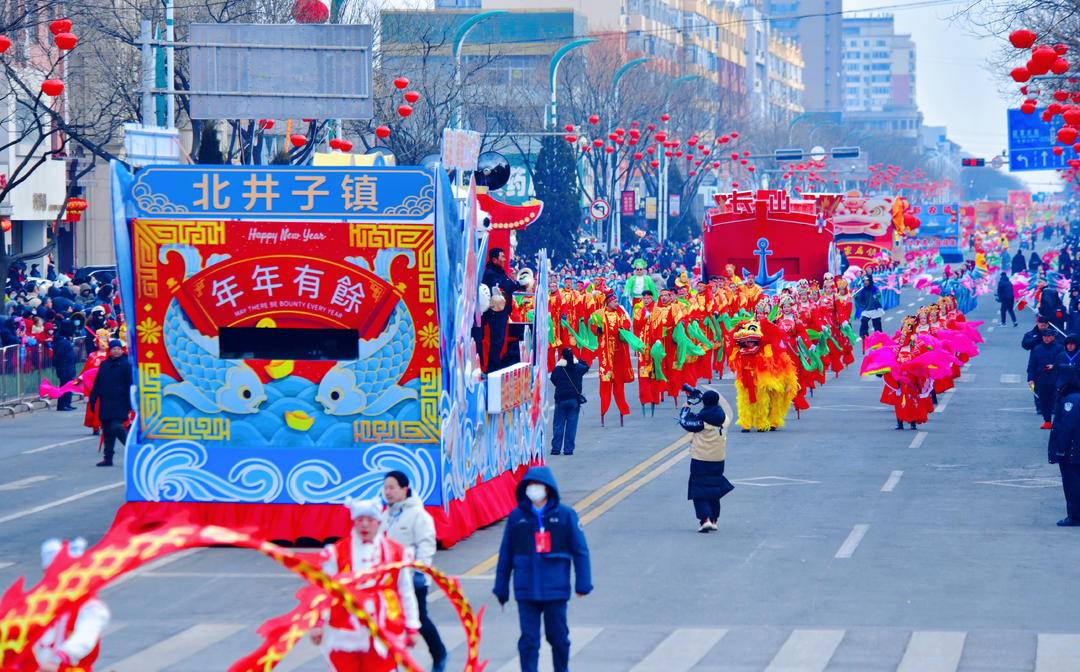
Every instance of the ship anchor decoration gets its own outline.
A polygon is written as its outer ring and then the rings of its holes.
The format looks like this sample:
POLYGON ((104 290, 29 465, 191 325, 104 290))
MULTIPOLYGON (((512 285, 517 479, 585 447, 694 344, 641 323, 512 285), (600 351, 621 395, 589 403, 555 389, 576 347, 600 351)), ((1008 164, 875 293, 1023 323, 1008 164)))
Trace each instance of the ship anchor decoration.
MULTIPOLYGON (((773 254, 773 251, 769 249, 769 240, 763 237, 758 239, 756 247, 757 249, 753 254, 759 257, 758 268, 757 274, 754 277, 755 283, 764 288, 770 287, 775 283, 782 280, 784 275, 784 269, 781 269, 775 273, 770 274, 768 270, 767 257, 773 254)), ((752 275, 746 268, 742 268, 742 272, 744 279, 752 275)))

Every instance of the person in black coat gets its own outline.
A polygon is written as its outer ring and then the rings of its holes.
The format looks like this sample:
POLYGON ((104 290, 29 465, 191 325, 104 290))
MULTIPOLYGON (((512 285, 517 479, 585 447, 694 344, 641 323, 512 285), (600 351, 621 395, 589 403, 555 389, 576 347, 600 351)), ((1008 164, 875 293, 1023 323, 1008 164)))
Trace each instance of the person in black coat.
POLYGON ((1018 251, 1016 255, 1013 258, 1011 264, 1011 272, 1014 273, 1027 272, 1027 267, 1026 260, 1022 251, 1018 251))
POLYGON ((1057 386, 1059 390, 1067 383, 1075 380, 1080 382, 1080 334, 1070 334, 1064 340, 1064 348, 1055 362, 1055 368, 1057 372, 1057 386))
MULTIPOLYGON (((53 361, 54 369, 58 379, 58 385, 62 386, 76 377, 76 370, 77 358, 74 346, 71 339, 74 335, 74 326, 70 321, 64 320, 59 324, 53 343, 53 361)), ((67 392, 60 396, 55 410, 62 412, 75 410, 71 403, 73 393, 67 392)))
POLYGON ((1044 421, 1042 429, 1051 429, 1051 424, 1057 384, 1057 374, 1056 363, 1059 357, 1064 351, 1061 345, 1056 342, 1056 332, 1050 328, 1042 332, 1041 342, 1032 349, 1029 359, 1027 371, 1027 378, 1029 385, 1033 387, 1044 421))
POLYGON ((513 292, 524 291, 526 287, 510 278, 506 271, 506 254, 501 248, 492 248, 488 255, 488 262, 481 281, 491 290, 493 307, 483 314, 482 323, 489 328, 489 344, 486 362, 485 374, 503 368, 504 350, 508 332, 510 315, 513 307, 513 292), (496 311, 495 306, 499 295, 505 300, 504 305, 496 311))
POLYGON ((1044 317, 1054 326, 1061 331, 1065 331, 1066 312, 1067 312, 1058 292, 1048 286, 1043 288, 1040 297, 1038 309, 1039 314, 1044 317))
POLYGON ((1058 269, 1061 274, 1067 277, 1071 276, 1072 264, 1072 259, 1070 254, 1068 248, 1064 248, 1060 253, 1058 269))
POLYGON ((1036 251, 1032 251, 1028 260, 1028 271, 1033 274, 1039 272, 1042 268, 1042 261, 1036 251))
POLYGON ((131 366, 124 353, 122 341, 113 338, 109 343, 109 357, 101 364, 89 398, 89 403, 92 407, 96 404, 104 435, 104 459, 96 465, 104 468, 113 465, 114 447, 117 440, 122 444, 126 443, 127 436, 125 426, 131 411, 130 391, 133 383, 131 366))
POLYGON ((1080 378, 1070 370, 1063 377, 1067 379, 1059 391, 1053 419, 1053 426, 1048 443, 1048 458, 1050 463, 1059 465, 1066 505, 1067 516, 1056 523, 1061 527, 1080 526, 1080 378))
POLYGON ((1000 274, 996 292, 997 299, 1000 304, 1000 322, 1001 326, 1005 326, 1006 322, 1006 314, 1010 316, 1014 327, 1019 326, 1014 312, 1015 296, 1014 289, 1006 273, 1000 274))
POLYGON ((554 413, 551 455, 570 455, 574 454, 577 427, 582 397, 581 393, 584 375, 589 369, 589 364, 575 361, 571 348, 564 348, 561 353, 561 358, 550 375, 549 380, 554 386, 554 413))

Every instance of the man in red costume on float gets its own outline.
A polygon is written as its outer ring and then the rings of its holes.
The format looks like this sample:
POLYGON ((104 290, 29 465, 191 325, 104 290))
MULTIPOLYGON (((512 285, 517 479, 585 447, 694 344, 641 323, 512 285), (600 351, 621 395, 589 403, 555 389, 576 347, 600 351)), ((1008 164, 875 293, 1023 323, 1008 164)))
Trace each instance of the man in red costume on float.
MULTIPOLYGON (((349 535, 324 549, 321 569, 330 575, 358 573, 377 565, 411 560, 410 553, 385 535, 381 527, 381 506, 377 500, 357 500, 347 499, 345 505, 349 510, 353 525, 349 535)), ((321 647, 332 669, 338 672, 392 672, 398 668, 385 646, 371 635, 370 630, 339 604, 324 614, 322 627, 311 631, 312 640, 321 647)), ((378 582, 372 581, 356 587, 363 592, 362 609, 373 617, 387 637, 411 646, 418 634, 420 625, 418 607, 412 582, 412 570, 386 573, 378 582)))

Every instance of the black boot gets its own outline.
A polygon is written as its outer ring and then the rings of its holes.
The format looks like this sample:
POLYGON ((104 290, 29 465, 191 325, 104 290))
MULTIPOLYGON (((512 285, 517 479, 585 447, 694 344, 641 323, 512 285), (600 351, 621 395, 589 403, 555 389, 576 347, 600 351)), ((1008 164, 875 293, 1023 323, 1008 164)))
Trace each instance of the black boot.
POLYGON ((98 467, 109 467, 113 466, 113 463, 111 459, 104 459, 95 465, 98 467))
POLYGON ((903 422, 899 420, 898 419, 896 425, 895 429, 898 430, 902 430, 904 429, 903 422))
POLYGON ((916 424, 915 422, 911 422, 910 425, 910 429, 912 430, 916 430, 917 428, 916 424))

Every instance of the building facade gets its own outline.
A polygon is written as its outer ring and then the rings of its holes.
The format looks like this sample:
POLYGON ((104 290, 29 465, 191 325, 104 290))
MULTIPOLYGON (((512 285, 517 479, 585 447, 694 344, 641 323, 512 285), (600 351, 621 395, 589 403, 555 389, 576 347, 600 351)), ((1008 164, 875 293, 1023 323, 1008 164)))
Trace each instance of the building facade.
POLYGON ((809 112, 825 112, 842 110, 843 104, 842 63, 842 0, 764 0, 763 10, 767 14, 771 30, 796 42, 801 48, 801 55, 804 62, 802 107, 809 112))
POLYGON ((764 14, 754 5, 745 5, 742 12, 747 31, 745 49, 747 64, 747 88, 753 117, 778 123, 791 120, 804 111, 804 62, 800 45, 785 34, 772 29, 764 14))
POLYGON ((910 35, 896 33, 893 16, 845 18, 843 22, 844 49, 843 54, 844 76, 844 118, 873 132, 898 134, 905 137, 919 138, 922 116, 917 107, 915 95, 916 76, 915 45, 910 35))

